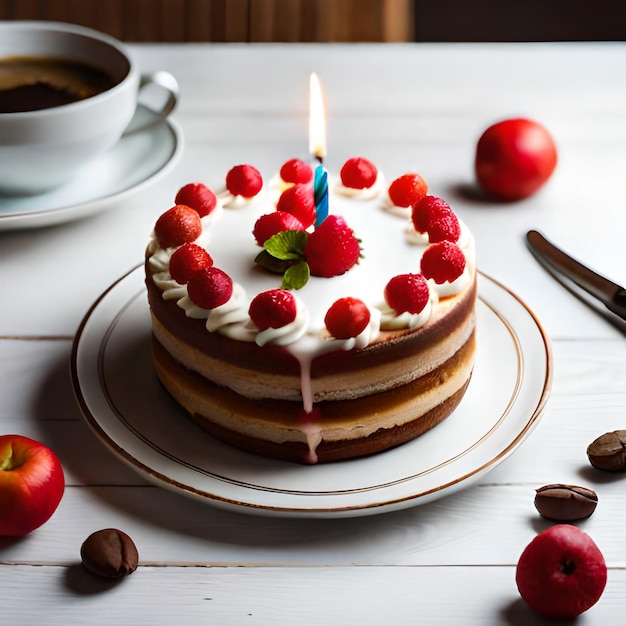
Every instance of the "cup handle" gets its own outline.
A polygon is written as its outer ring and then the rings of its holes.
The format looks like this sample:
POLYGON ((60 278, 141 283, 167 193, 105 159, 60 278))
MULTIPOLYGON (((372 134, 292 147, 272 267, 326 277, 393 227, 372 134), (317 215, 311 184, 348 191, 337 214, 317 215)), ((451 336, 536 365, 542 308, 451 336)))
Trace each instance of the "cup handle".
POLYGON ((158 71, 148 74, 142 75, 140 79, 139 89, 140 93, 145 88, 151 86, 155 86, 164 91, 166 95, 165 101, 159 109, 150 108, 155 117, 137 126, 133 125, 128 127, 123 136, 144 131, 162 122, 171 114, 178 104, 179 92, 179 87, 176 79, 173 75, 166 71, 158 71))

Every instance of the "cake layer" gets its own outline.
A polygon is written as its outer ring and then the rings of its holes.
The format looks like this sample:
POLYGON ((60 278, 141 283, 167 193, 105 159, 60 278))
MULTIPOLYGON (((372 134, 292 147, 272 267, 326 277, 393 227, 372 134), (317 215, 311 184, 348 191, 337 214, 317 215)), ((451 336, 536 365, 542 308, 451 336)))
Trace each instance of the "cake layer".
POLYGON ((221 386, 227 387, 246 398, 302 401, 303 368, 308 369, 313 403, 330 400, 349 400, 390 390, 418 379, 440 367, 466 343, 473 332, 475 323, 474 308, 476 293, 475 282, 460 295, 451 297, 437 307, 437 312, 426 326, 412 331, 381 332, 378 340, 362 350, 334 351, 316 356, 310 364, 299 362, 291 352, 278 346, 259 347, 256 343, 233 341, 217 333, 207 333, 202 320, 187 319, 184 312, 174 301, 165 301, 148 274, 147 280, 154 335, 169 353, 186 368, 221 386))
POLYGON ((476 338, 472 332, 463 345, 453 356, 428 373, 411 382, 388 391, 349 401, 335 402, 324 401, 316 404, 313 414, 304 414, 301 401, 251 400, 223 387, 211 383, 178 363, 157 340, 153 340, 153 353, 156 370, 161 382, 179 404, 189 412, 197 423, 218 438, 253 452, 298 462, 324 462, 372 454, 405 443, 432 428, 448 416, 460 402, 472 373, 476 338))

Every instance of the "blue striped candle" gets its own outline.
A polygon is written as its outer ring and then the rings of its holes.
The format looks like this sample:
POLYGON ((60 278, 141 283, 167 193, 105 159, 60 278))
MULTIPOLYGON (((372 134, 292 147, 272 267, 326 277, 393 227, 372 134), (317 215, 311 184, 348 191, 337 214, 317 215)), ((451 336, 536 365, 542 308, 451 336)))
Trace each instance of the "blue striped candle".
POLYGON ((326 169, 320 164, 315 168, 314 185, 314 196, 316 211, 315 227, 317 227, 325 220, 329 213, 328 184, 328 177, 326 169))

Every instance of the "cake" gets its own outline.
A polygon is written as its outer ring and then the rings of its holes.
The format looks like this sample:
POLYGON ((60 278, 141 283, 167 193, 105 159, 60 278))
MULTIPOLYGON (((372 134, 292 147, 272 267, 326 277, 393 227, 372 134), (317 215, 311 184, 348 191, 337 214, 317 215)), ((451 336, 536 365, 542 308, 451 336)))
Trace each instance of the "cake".
POLYGON ((413 440, 446 419, 459 404, 470 381, 474 362, 476 281, 474 238, 445 201, 428 193, 425 181, 416 173, 402 174, 387 187, 382 173, 369 161, 360 157, 347 160, 337 176, 330 177, 321 165, 314 168, 301 160, 289 160, 267 184, 253 165, 238 165, 227 172, 225 189, 215 194, 201 182, 183 186, 173 205, 158 218, 146 250, 145 273, 152 324, 154 368, 163 386, 200 427, 224 442, 260 455, 303 463, 338 461, 379 453, 413 440))

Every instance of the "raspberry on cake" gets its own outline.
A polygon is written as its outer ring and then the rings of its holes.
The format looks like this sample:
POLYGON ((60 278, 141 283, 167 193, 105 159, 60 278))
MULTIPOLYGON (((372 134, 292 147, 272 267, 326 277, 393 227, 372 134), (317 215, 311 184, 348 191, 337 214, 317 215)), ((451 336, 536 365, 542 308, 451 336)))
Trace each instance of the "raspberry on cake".
POLYGON ((423 177, 416 173, 407 173, 395 179, 390 185, 388 189, 388 194, 391 202, 394 206, 407 208, 411 207, 421 200, 426 195, 429 187, 423 177))
POLYGON ((457 217, 447 202, 437 196, 426 195, 413 205, 411 215, 412 221, 416 231, 427 234, 429 242, 434 243, 446 240, 453 242, 458 241, 461 232, 459 222, 457 217))
POLYGON ((313 169, 311 165, 299 159, 295 158, 289 160, 282 165, 279 172, 280 178, 284 183, 310 183, 313 179, 313 169))
POLYGON ((343 184, 346 187, 357 189, 371 188, 376 181, 378 173, 376 166, 370 161, 362 157, 354 157, 347 160, 342 167, 340 171, 340 177, 343 184))
POLYGON ((253 229, 253 234, 259 246, 263 246, 265 242, 273 236, 280 232, 292 230, 299 231, 306 230, 301 222, 292 214, 277 209, 258 218, 253 229))
POLYGON ((326 327, 330 335, 338 339, 344 339, 355 338, 363 332, 369 324, 371 319, 371 314, 365 303, 360 300, 355 298, 345 297, 334 302, 328 310, 324 319, 326 327))
POLYGON ((245 198, 249 198, 253 197, 259 193, 263 184, 263 180, 259 170, 248 164, 241 164, 233 167, 226 175, 226 186, 229 192, 235 196, 241 196, 245 198))
POLYGON ((202 183, 196 182, 194 183, 189 183, 181 188, 176 195, 175 199, 175 203, 185 205, 192 208, 202 217, 207 215, 213 211, 217 203, 217 199, 212 190, 202 183))
POLYGON ((200 234, 202 230, 200 217, 194 209, 184 205, 176 205, 160 216, 155 225, 154 231, 160 245, 164 248, 177 247, 185 243, 193 242, 200 234))
POLYGON ((278 199, 259 192, 252 201, 230 206, 218 192, 216 207, 205 217, 190 217, 186 211, 171 212, 155 232, 146 251, 146 281, 152 320, 153 356, 156 373, 166 389, 203 429, 225 442, 257 454, 304 463, 339 461, 377 453, 413 440, 448 417, 461 400, 470 381, 474 361, 476 281, 474 241, 471 233, 449 208, 427 217, 428 228, 421 232, 405 207, 403 215, 385 210, 389 200, 380 171, 376 167, 376 182, 365 195, 346 193, 341 185, 330 187, 330 213, 318 226, 291 221, 275 208, 278 199), (444 231, 443 241, 428 241, 431 230, 437 238, 444 231), (208 259, 193 246, 204 249, 208 259))
POLYGON ((313 188, 310 184, 297 183, 282 191, 276 206, 276 210, 292 214, 306 229, 314 223, 316 215, 313 188))

